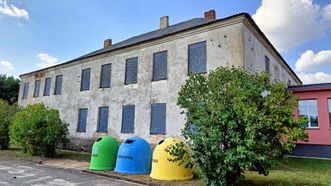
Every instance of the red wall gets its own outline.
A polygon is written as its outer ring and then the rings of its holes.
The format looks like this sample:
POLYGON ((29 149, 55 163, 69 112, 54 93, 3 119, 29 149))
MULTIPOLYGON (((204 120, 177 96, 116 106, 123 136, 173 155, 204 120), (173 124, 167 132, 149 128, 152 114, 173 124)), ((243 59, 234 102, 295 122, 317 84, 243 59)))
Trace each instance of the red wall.
MULTIPOLYGON (((331 131, 329 118, 328 107, 328 98, 331 98, 331 90, 320 90, 310 91, 306 90, 308 91, 293 92, 293 95, 299 98, 300 99, 317 99, 318 111, 319 128, 315 129, 307 129, 306 131, 308 132, 309 136, 309 142, 299 142, 297 143, 306 144, 312 144, 327 145, 331 145, 331 131)), ((297 118, 298 116, 298 112, 296 109, 295 114, 297 118)))

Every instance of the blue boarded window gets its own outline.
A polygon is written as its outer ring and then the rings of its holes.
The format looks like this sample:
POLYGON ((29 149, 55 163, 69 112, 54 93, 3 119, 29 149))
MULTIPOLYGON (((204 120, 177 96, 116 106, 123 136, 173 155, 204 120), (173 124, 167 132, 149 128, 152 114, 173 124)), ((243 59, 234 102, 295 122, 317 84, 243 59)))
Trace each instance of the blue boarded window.
POLYGON ((41 80, 36 80, 35 83, 34 92, 33 97, 39 97, 40 88, 41 80))
POLYGON ((270 60, 266 55, 265 57, 265 70, 266 72, 270 72, 270 60))
POLYGON ((89 67, 88 69, 84 69, 82 70, 81 85, 81 91, 84 91, 89 90, 90 84, 90 76, 91 70, 89 67))
POLYGON ((60 75, 57 75, 59 76, 56 76, 55 84, 54 95, 61 95, 62 89, 62 77, 64 76, 60 75))
POLYGON ((100 132, 106 132, 104 133, 108 132, 108 119, 109 107, 100 107, 99 109, 98 118, 97 131, 100 132))
POLYGON ((150 134, 166 134, 166 103, 155 103, 151 105, 151 121, 150 130, 150 134))
POLYGON ((78 117, 77 132, 86 132, 86 128, 87 120, 88 109, 86 108, 82 108, 80 109, 79 110, 78 117))
POLYGON ((195 74, 202 73, 206 72, 207 70, 207 66, 206 68, 207 63, 206 48, 206 41, 202 42, 201 42, 189 45, 188 48, 188 67, 189 73, 195 74))
POLYGON ((27 99, 29 90, 29 83, 28 82, 24 84, 23 92, 22 99, 27 99))
POLYGON ((51 78, 50 77, 45 79, 44 94, 42 95, 46 96, 49 96, 50 95, 51 83, 51 78))
POLYGON ((101 75, 100 84, 100 88, 108 88, 110 87, 111 79, 111 64, 106 64, 101 66, 101 75))
POLYGON ((138 57, 134 57, 136 58, 127 59, 126 61, 125 76, 125 85, 134 84, 138 83, 137 82, 138 63, 138 57))
POLYGON ((122 124, 121 133, 134 133, 134 129, 135 111, 135 105, 124 105, 122 111, 122 124))
POLYGON ((167 79, 167 51, 162 51, 153 54, 153 75, 152 80, 154 81, 167 79))

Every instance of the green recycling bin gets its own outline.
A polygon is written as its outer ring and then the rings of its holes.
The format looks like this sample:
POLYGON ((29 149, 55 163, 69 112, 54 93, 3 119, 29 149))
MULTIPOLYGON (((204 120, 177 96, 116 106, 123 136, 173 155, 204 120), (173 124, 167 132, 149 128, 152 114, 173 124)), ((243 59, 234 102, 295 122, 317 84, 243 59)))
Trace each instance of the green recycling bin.
POLYGON ((91 160, 89 169, 94 170, 113 170, 116 164, 116 159, 119 146, 118 143, 115 138, 108 136, 104 136, 99 138, 94 142, 92 149, 91 160))

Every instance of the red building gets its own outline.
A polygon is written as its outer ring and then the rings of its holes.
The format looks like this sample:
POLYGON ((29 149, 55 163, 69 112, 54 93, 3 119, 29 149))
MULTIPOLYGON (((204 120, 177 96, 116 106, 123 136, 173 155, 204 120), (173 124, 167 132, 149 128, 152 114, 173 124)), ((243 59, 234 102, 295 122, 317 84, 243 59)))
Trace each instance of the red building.
POLYGON ((293 92, 293 95, 299 98, 298 107, 295 113, 296 117, 308 117, 307 129, 307 133, 309 134, 309 142, 298 142, 296 148, 292 153, 293 155, 302 156, 318 157, 331 158, 331 83, 323 83, 321 84, 315 84, 294 86, 290 86, 289 90, 293 92))

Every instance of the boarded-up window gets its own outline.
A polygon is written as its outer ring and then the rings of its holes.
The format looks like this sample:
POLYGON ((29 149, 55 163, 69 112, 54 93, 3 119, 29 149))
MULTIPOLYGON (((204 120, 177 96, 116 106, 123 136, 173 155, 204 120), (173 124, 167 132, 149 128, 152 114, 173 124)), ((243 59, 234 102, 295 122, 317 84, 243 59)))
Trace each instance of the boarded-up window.
POLYGON ((206 47, 206 41, 202 42, 201 42, 189 45, 188 48, 188 67, 189 73, 195 74, 199 73, 203 73, 206 72, 207 68, 207 64, 206 47))
POLYGON ((80 109, 79 110, 78 117, 77 132, 86 132, 86 128, 87 120, 88 109, 86 108, 82 108, 80 109))
POLYGON ((41 80, 36 80, 35 83, 34 92, 33 97, 39 97, 40 88, 41 80))
POLYGON ((23 92, 22 99, 27 99, 29 90, 29 83, 28 82, 24 84, 23 92))
POLYGON ((100 84, 100 88, 108 88, 110 87, 111 77, 111 64, 106 64, 101 66, 101 73, 100 84))
POLYGON ((124 105, 122 111, 122 124, 121 133, 134 133, 134 129, 135 111, 135 105, 124 105))
POLYGON ((59 76, 56 76, 55 84, 54 95, 61 95, 62 87, 62 77, 64 76, 60 75, 57 75, 59 76))
POLYGON ((167 79, 167 51, 161 51, 163 52, 158 52, 153 54, 153 75, 152 80, 154 81, 167 79))
POLYGON ((90 75, 91 69, 90 68, 82 70, 81 85, 81 91, 89 90, 90 84, 90 75))
POLYGON ((138 57, 134 57, 136 58, 127 59, 126 61, 125 76, 125 85, 133 84, 137 83, 137 79, 138 63, 138 57))
POLYGON ((108 119, 109 107, 100 107, 99 109, 98 118, 97 131, 100 132, 106 132, 104 133, 108 132, 108 119))
POLYGON ((50 95, 51 83, 51 78, 50 77, 45 79, 44 94, 42 95, 46 96, 49 96, 50 95))
POLYGON ((166 103, 155 103, 151 105, 151 119, 150 130, 150 134, 166 134, 166 103))
POLYGON ((265 71, 269 73, 270 71, 270 60, 266 55, 265 57, 265 71))

